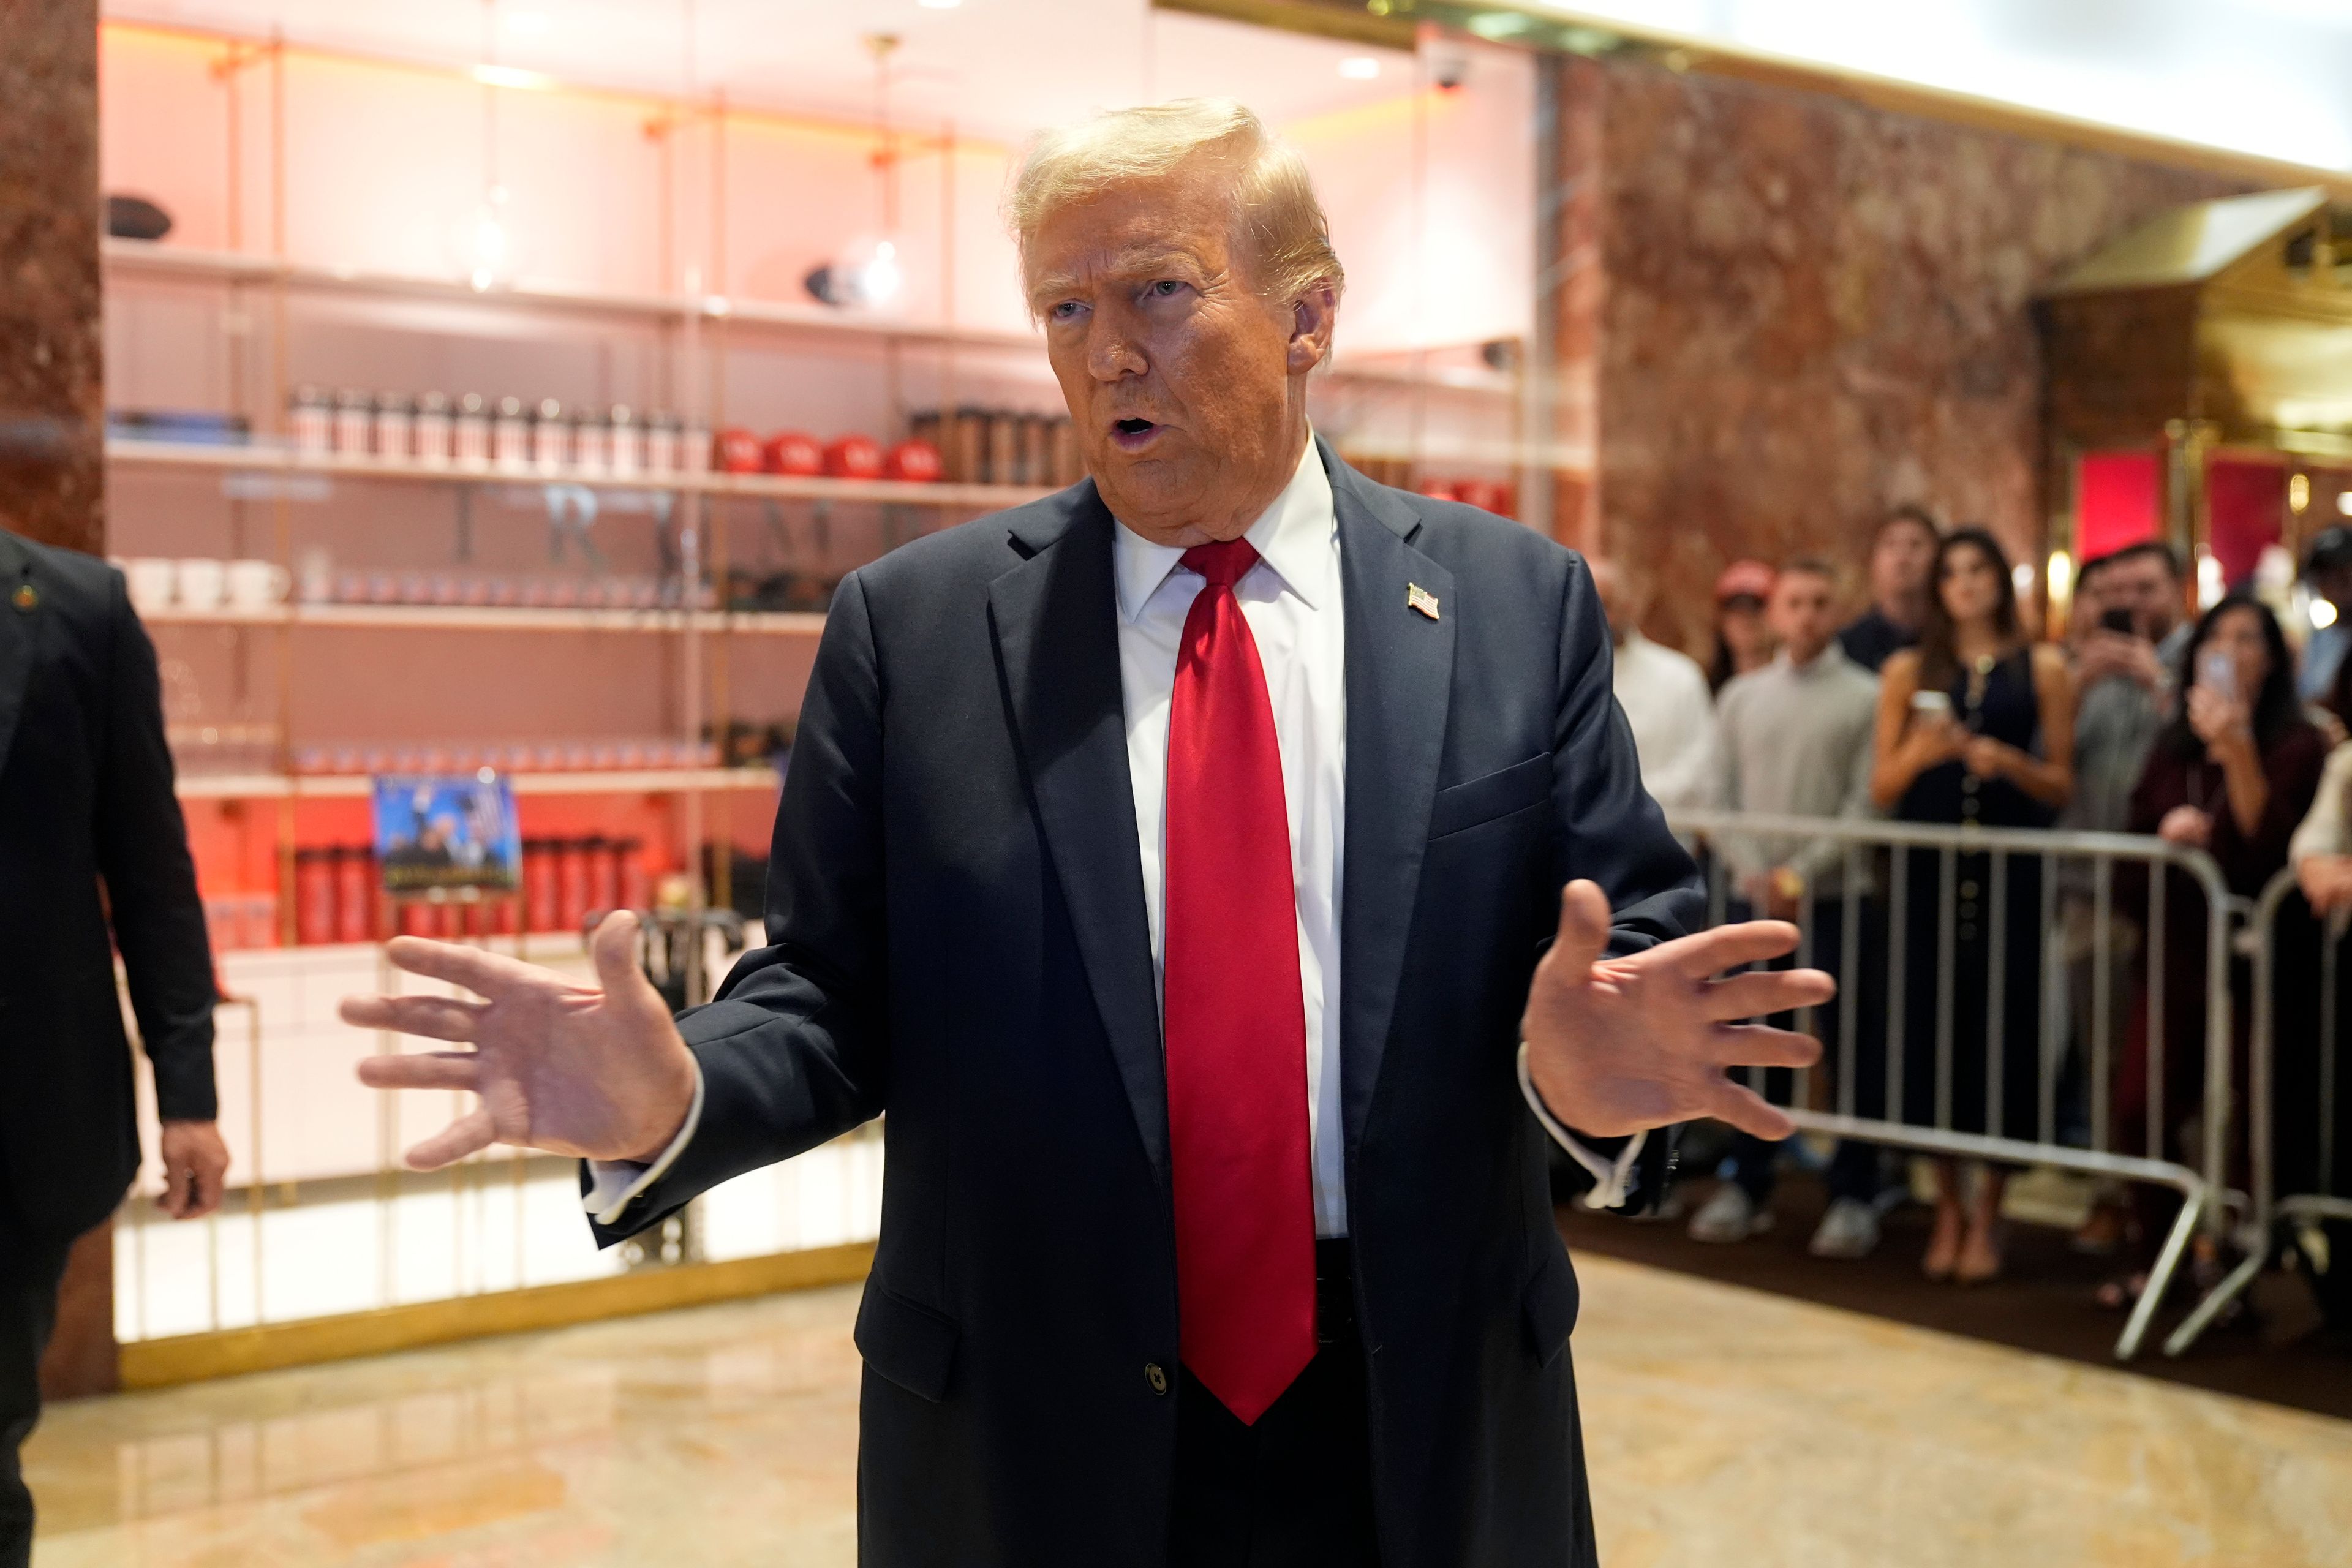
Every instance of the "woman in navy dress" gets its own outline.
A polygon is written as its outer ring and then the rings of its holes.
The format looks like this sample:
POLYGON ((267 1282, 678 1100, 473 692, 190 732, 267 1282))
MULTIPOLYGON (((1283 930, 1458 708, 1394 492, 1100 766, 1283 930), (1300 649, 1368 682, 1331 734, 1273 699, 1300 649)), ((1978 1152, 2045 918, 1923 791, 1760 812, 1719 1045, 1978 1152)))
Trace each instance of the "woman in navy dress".
MULTIPOLYGON (((2074 691, 2059 650, 2028 641, 2019 623, 2010 565, 1995 538, 1980 528, 1961 528, 1940 542, 1919 647, 1892 655, 1883 671, 1873 793, 1879 806, 1907 822, 2044 829, 2071 795, 2074 691)), ((1992 855, 1960 853, 1953 862, 1953 888, 1944 888, 1941 849, 1904 851, 1902 1118, 1908 1124, 2030 1140, 2037 1138, 2042 959, 2040 858, 2005 856, 2001 905, 1996 912, 1992 855), (1945 898, 1952 900, 1949 983, 1941 981, 1945 898), (1996 1107, 1990 1091, 1996 1025, 2000 1081, 1996 1107), (1948 1010, 1949 1058, 1938 1050, 1939 1022, 1948 1010)), ((1980 1283, 2001 1270, 1998 1215, 2007 1170, 1980 1166, 1970 1193, 1956 1159, 1937 1161, 1937 1220, 1923 1267, 1929 1278, 1980 1283)))

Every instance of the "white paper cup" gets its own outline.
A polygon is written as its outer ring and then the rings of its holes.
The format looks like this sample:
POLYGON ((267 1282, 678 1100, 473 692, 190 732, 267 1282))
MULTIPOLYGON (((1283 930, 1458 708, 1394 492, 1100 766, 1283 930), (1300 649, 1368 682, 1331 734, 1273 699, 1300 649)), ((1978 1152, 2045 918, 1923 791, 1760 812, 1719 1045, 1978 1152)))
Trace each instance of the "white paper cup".
POLYGON ((143 615, 167 608, 173 604, 176 569, 174 562, 164 558, 130 558, 121 563, 128 593, 135 610, 143 615))
POLYGON ((176 564, 178 603, 183 608, 196 611, 217 609, 222 605, 226 584, 226 563, 217 559, 190 558, 180 560, 176 564))
POLYGON ((247 610, 265 609, 283 602, 290 586, 290 574, 278 563, 262 560, 244 559, 228 563, 225 575, 226 601, 233 607, 247 610))

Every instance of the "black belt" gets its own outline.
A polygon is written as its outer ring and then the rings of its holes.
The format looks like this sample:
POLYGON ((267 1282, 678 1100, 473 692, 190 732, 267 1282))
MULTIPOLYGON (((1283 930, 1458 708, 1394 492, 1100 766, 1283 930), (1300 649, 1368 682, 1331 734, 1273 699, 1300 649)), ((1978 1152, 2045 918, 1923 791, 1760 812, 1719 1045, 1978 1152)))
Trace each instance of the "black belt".
POLYGON ((1358 1339, 1350 1240, 1346 1237, 1316 1240, 1317 1319, 1317 1338, 1318 1345, 1356 1342, 1358 1339))

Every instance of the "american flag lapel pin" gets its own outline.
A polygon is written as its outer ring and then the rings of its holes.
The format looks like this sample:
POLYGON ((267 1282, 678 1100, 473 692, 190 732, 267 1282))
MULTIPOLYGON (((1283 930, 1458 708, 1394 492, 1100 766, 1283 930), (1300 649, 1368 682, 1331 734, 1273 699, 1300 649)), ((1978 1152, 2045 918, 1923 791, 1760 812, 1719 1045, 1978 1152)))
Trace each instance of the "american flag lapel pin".
POLYGON ((1433 621, 1439 620, 1439 602, 1438 598, 1416 584, 1408 583, 1407 608, 1418 612, 1433 621))

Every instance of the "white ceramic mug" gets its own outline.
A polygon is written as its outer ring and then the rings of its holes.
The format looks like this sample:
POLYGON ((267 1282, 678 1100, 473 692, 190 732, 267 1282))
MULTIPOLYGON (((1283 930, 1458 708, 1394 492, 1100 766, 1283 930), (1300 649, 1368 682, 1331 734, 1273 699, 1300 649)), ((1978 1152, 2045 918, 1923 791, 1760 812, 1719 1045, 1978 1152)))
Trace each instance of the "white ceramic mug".
POLYGON ((135 610, 143 615, 170 607, 173 601, 176 569, 173 562, 164 558, 130 558, 121 563, 128 593, 135 610))
POLYGON ((214 610, 220 606, 226 588, 226 563, 219 560, 207 558, 185 558, 176 563, 178 604, 184 608, 194 611, 214 610))
POLYGON ((290 586, 290 574, 276 562, 254 559, 239 559, 228 563, 226 572, 226 597, 232 607, 246 610, 264 609, 283 602, 290 586))

